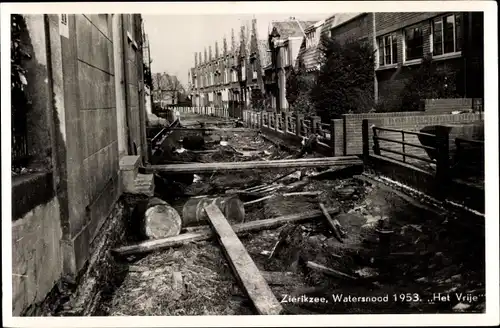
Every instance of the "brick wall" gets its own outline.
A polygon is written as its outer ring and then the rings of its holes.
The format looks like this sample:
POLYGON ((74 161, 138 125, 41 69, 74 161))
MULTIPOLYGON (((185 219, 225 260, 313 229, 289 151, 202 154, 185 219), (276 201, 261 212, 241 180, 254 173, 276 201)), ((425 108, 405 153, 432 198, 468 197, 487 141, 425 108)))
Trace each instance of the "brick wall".
POLYGON ((371 42, 371 35, 373 34, 372 15, 371 13, 365 13, 354 18, 332 29, 332 37, 338 41, 342 43, 346 42, 350 40, 356 40, 363 39, 367 41, 371 42))
POLYGON ((453 98, 451 99, 424 99, 424 105, 425 111, 437 114, 446 113, 451 113, 452 111, 463 110, 472 110, 472 98, 453 98))
POLYGON ((373 113, 351 114, 344 114, 342 120, 343 126, 344 142, 342 148, 342 152, 346 155, 359 154, 362 152, 362 148, 360 148, 362 144, 362 119, 372 119, 383 118, 396 117, 417 116, 424 115, 424 112, 394 112, 392 113, 373 113))
MULTIPOLYGON (((482 114, 467 113, 452 115, 447 114, 443 115, 427 115, 400 117, 391 117, 375 119, 369 119, 369 126, 375 125, 375 126, 398 129, 410 131, 418 131, 422 128, 429 125, 435 125, 453 123, 470 123, 484 119, 482 114)), ((406 145, 405 152, 418 156, 429 158, 427 154, 423 149, 406 145)), ((380 147, 382 147, 402 152, 402 145, 385 141, 380 141, 380 147)), ((381 132, 379 135, 389 139, 399 140, 402 141, 402 137, 401 133, 391 132, 381 132)), ((408 142, 419 145, 421 144, 417 136, 413 135, 405 135, 405 142, 408 142)), ((383 152, 383 156, 392 157, 402 161, 402 156, 400 155, 383 152)), ((421 165, 425 165, 425 163, 416 159, 406 158, 407 162, 421 165)), ((373 141, 373 132, 370 128, 369 134, 370 150, 372 153, 373 141)), ((450 143, 453 144, 453 136, 450 136, 450 143)))

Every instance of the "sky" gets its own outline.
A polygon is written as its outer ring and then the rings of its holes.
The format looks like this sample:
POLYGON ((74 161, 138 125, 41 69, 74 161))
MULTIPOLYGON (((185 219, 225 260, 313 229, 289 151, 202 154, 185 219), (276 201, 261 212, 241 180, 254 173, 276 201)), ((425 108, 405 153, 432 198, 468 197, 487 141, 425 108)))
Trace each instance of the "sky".
POLYGON ((165 72, 171 75, 176 75, 183 85, 187 87, 188 79, 188 70, 194 66, 194 52, 201 52, 203 57, 204 47, 212 46, 212 53, 215 54, 215 42, 218 41, 219 51, 222 51, 222 40, 226 35, 228 48, 231 44, 231 29, 234 28, 236 41, 239 41, 240 26, 247 21, 251 28, 251 20, 254 16, 257 21, 257 34, 260 39, 267 39, 268 27, 273 20, 280 21, 287 20, 291 17, 301 20, 311 21, 324 19, 331 15, 323 13, 311 14, 290 13, 288 14, 264 14, 250 15, 246 14, 236 15, 151 15, 143 14, 145 30, 150 42, 152 65, 151 63, 152 73, 165 72))

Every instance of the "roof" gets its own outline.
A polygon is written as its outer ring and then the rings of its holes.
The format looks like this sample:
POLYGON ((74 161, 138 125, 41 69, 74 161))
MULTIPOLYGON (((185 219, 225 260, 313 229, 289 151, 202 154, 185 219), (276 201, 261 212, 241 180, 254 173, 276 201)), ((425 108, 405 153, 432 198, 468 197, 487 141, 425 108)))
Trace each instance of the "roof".
POLYGON ((303 37, 303 34, 299 24, 304 30, 311 25, 316 23, 316 21, 300 21, 290 20, 292 21, 272 22, 271 25, 271 29, 276 28, 280 35, 280 39, 285 39, 291 37, 303 37))

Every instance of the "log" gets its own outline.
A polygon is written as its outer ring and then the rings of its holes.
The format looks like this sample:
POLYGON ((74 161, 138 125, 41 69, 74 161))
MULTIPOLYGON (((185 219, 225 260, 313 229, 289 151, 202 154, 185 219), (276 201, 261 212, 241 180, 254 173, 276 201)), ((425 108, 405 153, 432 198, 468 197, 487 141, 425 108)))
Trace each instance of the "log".
MULTIPOLYGON (((146 253, 154 251, 158 251, 172 247, 184 245, 193 242, 202 241, 211 239, 214 235, 208 226, 204 226, 197 232, 186 233, 173 237, 147 241, 131 245, 119 247, 112 250, 113 253, 122 256, 126 255, 146 253)), ((319 218, 323 216, 322 212, 318 210, 314 210, 296 214, 288 215, 275 218, 249 222, 234 225, 233 230, 237 233, 244 233, 253 231, 257 231, 276 228, 287 223, 299 222, 307 220, 319 218)), ((332 214, 339 213, 339 208, 329 208, 328 212, 332 214)))
POLYGON ((249 201, 244 203, 244 206, 247 206, 253 204, 258 203, 271 198, 275 197, 277 195, 268 195, 270 196, 266 196, 255 200, 249 201))
POLYGON ((339 271, 316 263, 311 261, 307 261, 309 262, 306 262, 306 267, 313 270, 332 276, 339 278, 347 279, 352 280, 356 280, 357 278, 339 271))
POLYGON ((333 166, 358 165, 362 164, 361 160, 355 156, 346 156, 342 157, 331 157, 322 159, 290 160, 255 161, 239 162, 226 162, 204 163, 178 164, 156 165, 151 165, 146 167, 145 172, 152 173, 160 171, 166 174, 185 173, 195 173, 219 171, 235 171, 261 169, 280 168, 313 167, 333 166))
POLYGON ((334 235, 339 242, 343 243, 341 230, 339 229, 341 226, 338 220, 333 220, 325 207, 323 203, 319 203, 319 205, 327 221, 327 222, 334 234, 334 235))
POLYGON ((283 310, 281 304, 276 298, 257 267, 241 242, 218 207, 212 203, 204 208, 209 218, 212 227, 216 234, 226 256, 241 286, 246 292, 256 309, 259 315, 279 315, 283 310))
POLYGON ((166 202, 158 198, 154 197, 141 202, 137 205, 136 211, 138 230, 140 232, 141 236, 150 239, 155 239, 169 237, 178 235, 180 233, 182 225, 182 221, 178 212, 166 202))
POLYGON ((205 223, 208 219, 204 209, 205 206, 211 203, 215 204, 222 210, 225 215, 238 222, 243 222, 245 217, 244 203, 235 195, 228 195, 230 196, 218 197, 196 198, 191 198, 184 204, 182 212, 182 222, 184 227, 199 225, 205 223))

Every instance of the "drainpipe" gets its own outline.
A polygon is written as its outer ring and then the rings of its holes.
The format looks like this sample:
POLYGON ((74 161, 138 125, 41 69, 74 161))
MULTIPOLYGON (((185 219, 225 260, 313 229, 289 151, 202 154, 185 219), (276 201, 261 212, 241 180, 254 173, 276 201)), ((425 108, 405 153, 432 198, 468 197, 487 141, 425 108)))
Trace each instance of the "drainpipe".
MULTIPOLYGON (((377 50, 376 33, 376 14, 374 11, 372 14, 372 22, 373 36, 372 40, 374 48, 374 53, 377 54, 377 50)), ((374 65, 374 103, 377 104, 378 102, 378 83, 376 71, 376 65, 374 65)), ((378 60, 378 56, 376 55, 375 60, 376 64, 378 60)))
POLYGON ((124 14, 120 15, 122 24, 121 25, 123 56, 123 72, 124 72, 123 76, 124 90, 126 94, 125 98, 126 128, 127 132, 128 150, 129 155, 132 155, 134 150, 132 139, 130 132, 130 124, 131 120, 129 106, 129 102, 128 81, 129 77, 128 76, 128 72, 126 64, 127 60, 128 46, 128 38, 126 32, 125 22, 124 18, 124 14))

